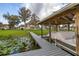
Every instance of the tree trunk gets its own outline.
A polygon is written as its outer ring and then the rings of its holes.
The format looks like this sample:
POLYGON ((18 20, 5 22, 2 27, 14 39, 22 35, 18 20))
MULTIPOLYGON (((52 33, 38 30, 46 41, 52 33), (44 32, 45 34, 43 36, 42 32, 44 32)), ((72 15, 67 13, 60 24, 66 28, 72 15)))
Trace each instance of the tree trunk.
POLYGON ((24 20, 24 26, 26 30, 26 22, 24 20))

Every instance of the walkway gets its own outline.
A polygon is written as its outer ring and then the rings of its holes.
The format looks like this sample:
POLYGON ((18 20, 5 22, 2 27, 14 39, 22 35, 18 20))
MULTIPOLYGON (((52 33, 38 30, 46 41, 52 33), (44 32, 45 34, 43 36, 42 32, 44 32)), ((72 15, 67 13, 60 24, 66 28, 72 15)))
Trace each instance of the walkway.
POLYGON ((58 47, 57 47, 53 44, 51 44, 39 36, 38 36, 35 34, 31 32, 30 32, 32 36, 39 45, 41 48, 41 49, 29 51, 27 52, 18 53, 11 56, 71 56, 71 54, 70 54, 58 47))

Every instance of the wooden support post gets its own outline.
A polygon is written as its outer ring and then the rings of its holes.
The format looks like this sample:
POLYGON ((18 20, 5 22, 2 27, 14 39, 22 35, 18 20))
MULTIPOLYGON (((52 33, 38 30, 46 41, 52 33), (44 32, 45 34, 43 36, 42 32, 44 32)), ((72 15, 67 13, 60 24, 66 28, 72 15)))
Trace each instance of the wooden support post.
POLYGON ((51 42, 51 23, 49 23, 49 42, 51 42))
POLYGON ((56 31, 58 31, 58 25, 56 25, 56 31))
POLYGON ((41 39, 43 36, 43 25, 41 25, 41 39))
POLYGON ((58 31, 60 31, 60 24, 58 27, 58 31))
POLYGON ((68 24, 68 31, 70 31, 70 24, 68 24))
MULTIPOLYGON (((57 23, 55 28, 56 32, 58 31, 58 27, 57 23)), ((55 47, 57 44, 57 39, 55 37, 55 47)))
POLYGON ((76 28, 75 26, 76 30, 75 28, 76 32, 76 52, 79 56, 79 10, 77 10, 74 17, 76 28))

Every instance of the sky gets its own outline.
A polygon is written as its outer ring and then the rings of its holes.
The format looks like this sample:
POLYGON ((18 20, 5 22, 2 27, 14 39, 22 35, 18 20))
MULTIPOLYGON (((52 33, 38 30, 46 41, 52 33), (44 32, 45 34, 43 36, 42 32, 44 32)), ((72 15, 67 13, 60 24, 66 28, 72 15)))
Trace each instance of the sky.
POLYGON ((22 4, 17 4, 19 3, 15 4, 17 3, 0 3, 0 22, 4 23, 8 23, 7 20, 6 21, 4 17, 3 19, 3 14, 6 14, 8 11, 10 14, 17 15, 18 15, 18 12, 16 11, 20 10, 18 9, 22 7, 22 4))
POLYGON ((58 3, 34 3, 36 4, 32 3, 30 4, 25 4, 26 8, 30 8, 31 10, 32 11, 37 14, 40 18, 40 20, 41 20, 49 15, 55 11, 58 10, 68 4, 58 3), (28 6, 27 7, 27 5, 28 5, 28 6))
POLYGON ((5 24, 7 24, 8 23, 6 19, 4 17, 3 19, 3 14, 6 14, 7 12, 11 13, 9 14, 18 15, 19 8, 24 7, 25 7, 31 10, 33 14, 34 12, 40 19, 41 20, 49 15, 55 11, 61 8, 67 4, 56 3, 52 4, 53 3, 0 3, 0 22, 1 22, 5 24))

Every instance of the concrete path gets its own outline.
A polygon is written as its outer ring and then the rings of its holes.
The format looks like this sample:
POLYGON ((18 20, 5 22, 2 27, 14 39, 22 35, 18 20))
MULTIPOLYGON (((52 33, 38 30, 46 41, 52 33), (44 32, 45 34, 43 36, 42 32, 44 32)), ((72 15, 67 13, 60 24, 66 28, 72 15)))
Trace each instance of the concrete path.
POLYGON ((41 48, 42 49, 33 50, 26 52, 19 53, 11 55, 12 56, 71 56, 71 54, 70 54, 58 47, 53 44, 50 44, 50 43, 39 36, 31 32, 30 33, 34 39, 38 44, 41 48))

